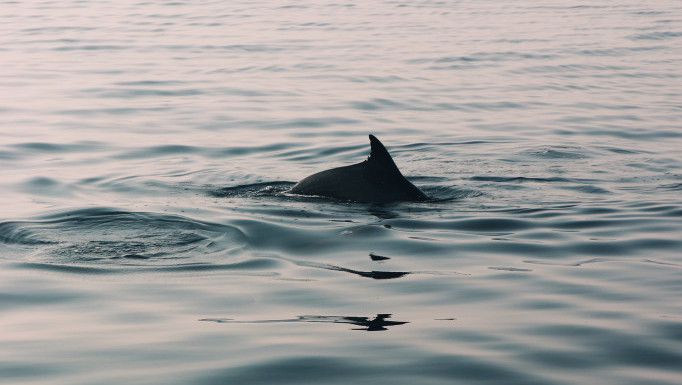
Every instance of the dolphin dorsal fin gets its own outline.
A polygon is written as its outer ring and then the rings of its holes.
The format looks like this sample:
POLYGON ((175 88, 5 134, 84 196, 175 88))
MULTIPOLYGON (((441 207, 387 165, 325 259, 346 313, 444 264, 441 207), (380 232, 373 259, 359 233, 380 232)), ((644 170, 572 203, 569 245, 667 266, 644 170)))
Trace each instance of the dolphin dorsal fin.
POLYGON ((369 157, 367 161, 372 164, 379 165, 397 173, 400 174, 400 172, 396 165, 391 156, 384 146, 375 136, 370 134, 369 136, 371 148, 371 152, 369 157))

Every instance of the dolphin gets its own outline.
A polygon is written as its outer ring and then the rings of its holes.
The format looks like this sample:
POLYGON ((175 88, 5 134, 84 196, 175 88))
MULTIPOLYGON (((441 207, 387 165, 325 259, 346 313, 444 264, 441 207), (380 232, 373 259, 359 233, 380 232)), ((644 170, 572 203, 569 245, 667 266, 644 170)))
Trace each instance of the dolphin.
POLYGON ((347 166, 334 168, 316 173, 305 178, 293 186, 289 192, 293 194, 328 197, 340 200, 367 203, 388 203, 402 201, 423 201, 429 199, 426 195, 403 176, 385 147, 375 136, 370 134, 369 137, 371 149, 370 157, 363 162, 347 166))

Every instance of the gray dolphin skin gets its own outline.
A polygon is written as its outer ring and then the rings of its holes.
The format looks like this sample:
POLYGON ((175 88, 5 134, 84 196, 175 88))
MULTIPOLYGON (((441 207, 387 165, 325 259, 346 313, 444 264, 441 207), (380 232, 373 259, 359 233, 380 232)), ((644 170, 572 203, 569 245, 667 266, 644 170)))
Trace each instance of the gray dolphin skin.
POLYGON ((426 195, 403 176, 383 144, 374 135, 369 135, 371 152, 367 160, 357 164, 325 170, 306 177, 291 188, 290 193, 302 195, 319 196, 348 201, 370 203, 386 203, 404 201, 423 201, 429 199, 426 195))

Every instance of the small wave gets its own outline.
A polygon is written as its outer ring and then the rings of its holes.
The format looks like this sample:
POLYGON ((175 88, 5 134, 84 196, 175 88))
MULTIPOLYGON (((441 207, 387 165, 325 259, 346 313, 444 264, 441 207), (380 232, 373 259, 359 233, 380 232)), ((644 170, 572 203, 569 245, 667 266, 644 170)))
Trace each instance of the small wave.
POLYGON ((52 196, 72 196, 75 191, 75 187, 71 185, 65 184, 59 181, 48 177, 41 176, 37 177, 34 177, 20 184, 19 188, 24 191, 32 194, 52 196))
POLYGON ((37 262, 48 262, 66 264, 95 263, 105 262, 109 263, 142 264, 152 264, 161 261, 194 260, 220 253, 235 251, 245 245, 245 238, 241 231, 231 226, 198 221, 182 216, 144 212, 132 212, 107 208, 90 208, 58 213, 43 217, 35 221, 11 222, 0 223, 0 242, 28 248, 37 262))
POLYGON ((604 147, 604 149, 610 152, 618 154, 633 155, 633 154, 648 153, 647 151, 639 150, 628 149, 611 147, 604 147))
POLYGON ((116 107, 114 108, 99 108, 77 109, 67 109, 55 111, 56 114, 69 115, 81 116, 104 115, 112 115, 116 116, 121 115, 150 114, 149 113, 170 111, 170 108, 166 107, 116 107))
POLYGON ((536 177, 513 177, 491 176, 474 176, 469 179, 475 181, 502 182, 513 182, 517 183, 530 182, 537 182, 541 183, 554 182, 574 182, 571 180, 566 178, 560 177, 550 177, 546 178, 536 177))
POLYGON ((14 264, 15 267, 22 269, 39 270, 44 271, 79 274, 97 275, 106 274, 112 274, 120 272, 118 269, 101 267, 88 266, 70 265, 66 264, 44 263, 27 262, 23 263, 14 264))
POLYGON ((351 108, 359 110, 371 111, 376 110, 410 110, 417 109, 417 107, 404 104, 393 100, 382 98, 375 98, 368 101, 353 101, 349 103, 351 108))
POLYGON ((562 188, 566 189, 591 194, 612 194, 612 192, 604 188, 599 187, 594 185, 581 185, 577 186, 566 186, 562 188))
POLYGON ((682 37, 682 32, 663 31, 659 32, 654 32, 634 35, 629 38, 635 40, 664 40, 677 38, 682 37))
POLYGON ((137 81, 130 81, 116 82, 112 84, 123 86, 162 86, 166 85, 173 86, 186 84, 187 82, 183 81, 171 80, 141 80, 137 81))
POLYGON ((254 122, 254 126, 262 128, 295 128, 299 129, 303 127, 308 128, 321 128, 333 126, 348 126, 361 124, 362 122, 356 119, 352 119, 345 117, 325 117, 323 118, 300 118, 287 120, 283 120, 254 122))
POLYGON ((568 147, 543 147, 543 148, 531 150, 526 153, 532 156, 545 159, 577 159, 588 158, 588 156, 580 152, 581 150, 578 148, 573 148, 570 152, 568 147))
POLYGON ((142 88, 138 89, 125 89, 103 88, 98 88, 96 89, 91 89, 83 90, 83 92, 88 93, 100 98, 119 98, 126 99, 148 97, 181 97, 202 95, 204 91, 197 89, 181 89, 175 90, 142 88))
POLYGON ((285 192, 289 190, 296 182, 278 181, 275 182, 265 182, 228 187, 210 190, 208 191, 208 195, 215 197, 226 198, 243 198, 266 197, 281 197, 285 196, 285 192))
POLYGON ((88 152, 96 152, 102 150, 105 146, 102 142, 87 141, 86 142, 82 142, 67 144, 50 143, 40 142, 36 142, 20 143, 11 146, 23 152, 54 153, 88 152))
POLYGON ((43 239, 32 229, 26 226, 26 222, 6 222, 0 223, 0 242, 5 244, 26 245, 30 246, 54 244, 58 242, 43 239))
MULTIPOLYGON (((478 197, 483 195, 483 192, 477 190, 473 190, 448 186, 430 186, 419 186, 422 191, 426 194, 429 199, 427 202, 434 203, 443 203, 451 201, 478 197)), ((413 180, 417 178, 409 178, 413 180)))
POLYGON ((69 31, 79 31, 77 32, 92 31, 98 29, 97 27, 73 26, 42 26, 40 27, 23 28, 22 31, 30 35, 40 33, 50 33, 50 34, 58 32, 69 31))
POLYGON ((287 150, 294 146, 292 143, 278 143, 261 146, 241 147, 221 147, 199 146, 193 146, 173 144, 133 148, 112 156, 116 159, 145 158, 152 158, 161 156, 183 154, 194 154, 209 158, 221 158, 254 154, 263 154, 287 150))
POLYGON ((670 184, 660 185, 659 188, 668 190, 681 191, 682 191, 682 183, 672 183, 670 184))
POLYGON ((609 258, 591 258, 586 260, 582 260, 575 262, 559 262, 551 261, 529 260, 522 261, 528 264, 557 266, 572 267, 578 267, 598 263, 642 263, 667 266, 678 267, 682 266, 679 264, 648 259, 631 259, 609 258))
POLYGON ((504 218, 473 218, 448 222, 445 227, 458 230, 475 232, 496 233, 511 233, 536 227, 531 221, 518 219, 504 218))
POLYGON ((240 274, 249 273, 248 275, 269 276, 277 276, 279 273, 272 272, 262 273, 257 271, 267 269, 276 269, 280 262, 271 259, 261 258, 255 258, 247 260, 231 263, 186 263, 163 265, 151 265, 147 266, 126 264, 111 266, 75 264, 73 263, 31 262, 15 263, 14 266, 20 269, 27 269, 48 271, 64 273, 83 274, 122 274, 143 273, 151 271, 158 272, 203 272, 218 271, 223 272, 228 271, 239 272, 240 274))
POLYGON ((36 155, 60 155, 82 153, 97 153, 106 150, 107 146, 101 142, 91 141, 85 141, 73 143, 59 143, 29 142, 6 145, 6 149, 0 149, 0 159, 4 159, 9 161, 24 160, 34 160, 36 155))
POLYGON ((127 50, 132 48, 131 46, 113 45, 102 44, 98 45, 94 44, 90 44, 86 45, 74 45, 60 46, 51 49, 57 51, 75 51, 79 50, 92 51, 97 51, 102 50, 106 51, 119 50, 127 50))

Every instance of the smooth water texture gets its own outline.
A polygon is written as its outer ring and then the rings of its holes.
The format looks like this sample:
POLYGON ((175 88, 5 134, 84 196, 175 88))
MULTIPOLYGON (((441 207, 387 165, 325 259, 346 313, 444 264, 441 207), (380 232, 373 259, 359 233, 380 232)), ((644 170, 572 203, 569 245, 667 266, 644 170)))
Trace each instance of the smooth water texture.
POLYGON ((682 380, 682 8, 680 1, 329 1, 66 1, 0 1, 0 382, 15 384, 658 384, 679 384, 682 380), (368 156, 370 132, 382 140, 405 175, 432 198, 427 202, 369 205, 287 194, 293 183, 317 171, 360 162, 368 156))

